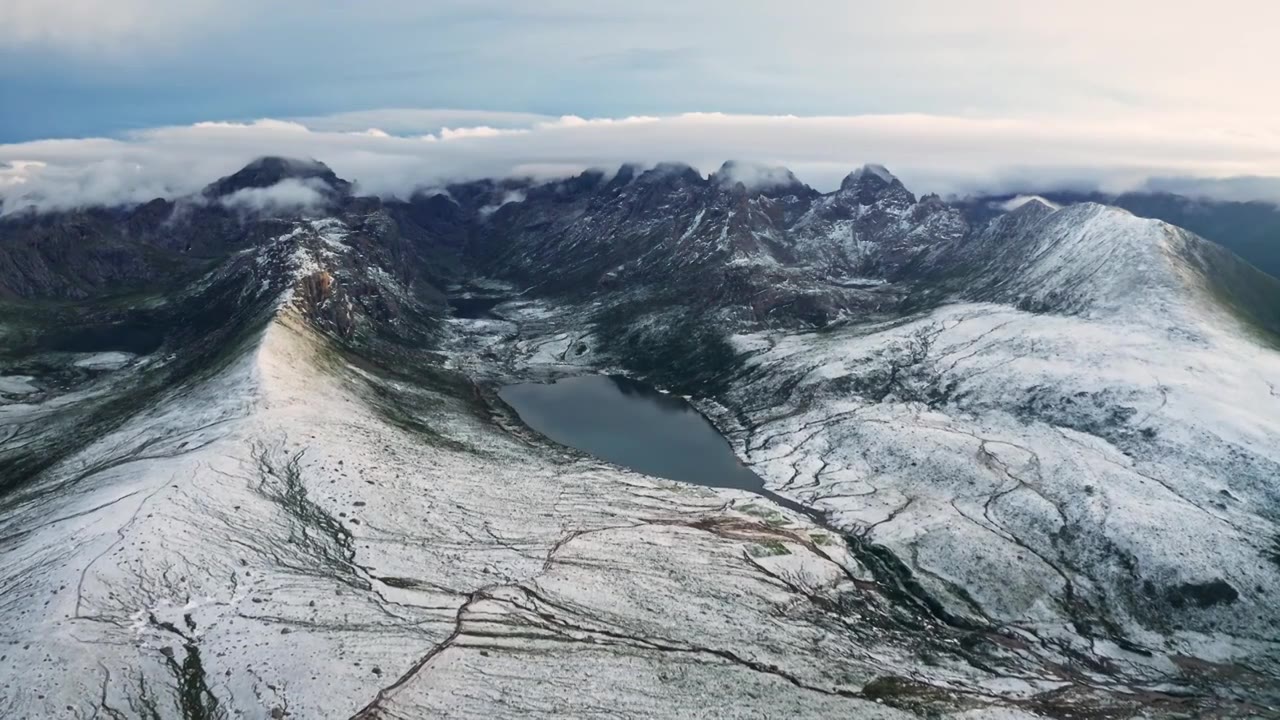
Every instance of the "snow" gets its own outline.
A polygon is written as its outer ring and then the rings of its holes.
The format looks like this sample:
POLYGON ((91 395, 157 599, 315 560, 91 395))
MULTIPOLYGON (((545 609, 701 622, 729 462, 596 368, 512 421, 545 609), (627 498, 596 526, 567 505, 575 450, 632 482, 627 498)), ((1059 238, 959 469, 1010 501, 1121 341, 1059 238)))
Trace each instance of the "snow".
MULTIPOLYGON (((1280 399, 1269 391, 1269 378, 1280 376, 1280 355, 1256 347, 1203 317, 1193 337, 1172 337, 1127 315, 1108 321, 1025 313, 998 305, 969 304, 944 307, 910 323, 871 334, 773 335, 737 340, 738 346, 760 348, 749 362, 781 382, 800 377, 788 395, 806 400, 800 412, 770 411, 751 418, 751 432, 735 436, 738 450, 777 491, 829 510, 840 524, 871 529, 869 536, 911 559, 924 584, 947 598, 949 587, 964 586, 985 612, 1045 632, 1069 636, 1060 567, 1066 567, 1080 597, 1102 592, 1097 602, 1134 637, 1145 638, 1154 619, 1119 602, 1139 584, 1133 577, 1108 569, 1105 554, 1087 564, 1056 540, 1068 529, 1082 546, 1118 554, 1164 585, 1224 580, 1243 592, 1235 607, 1182 620, 1236 634, 1236 660, 1258 651, 1247 641, 1275 621, 1263 600, 1280 591, 1280 580, 1257 539, 1277 535, 1268 510, 1276 499, 1269 468, 1280 466, 1280 399), (850 411, 830 404, 831 385, 854 380, 926 335, 931 339, 922 363, 902 372, 904 386, 850 411), (932 410, 913 394, 929 387, 953 387, 949 403, 932 410), (1127 420, 1115 421, 1107 406, 1132 407, 1127 420), (1029 398, 1061 398, 1039 409, 1029 398), (1026 412, 1047 413, 1028 420, 1026 412)), ((1181 650, 1192 654, 1206 650, 1194 634, 1179 634, 1181 650)), ((953 598, 953 612, 969 612, 964 602, 953 598)), ((769 390, 757 385, 746 391, 756 398, 769 390)))
POLYGON ((100 371, 109 370, 118 370, 134 360, 137 356, 131 353, 116 351, 90 354, 75 361, 74 365, 81 368, 100 371))
POLYGON ((844 276, 833 281, 839 285, 849 287, 874 287, 888 284, 888 282, 882 278, 863 277, 855 276, 844 276))
POLYGON ((1016 284, 1037 296, 1059 295, 1072 305, 1094 313, 1123 314, 1132 317, 1143 315, 1154 321, 1175 321, 1182 325, 1187 319, 1182 311, 1191 290, 1184 275, 1178 271, 1171 247, 1176 230, 1162 223, 1138 218, 1123 211, 1096 205, 1079 205, 1055 213, 1048 218, 1038 232, 1039 246, 1028 250, 1030 261, 1017 269, 1016 284))
POLYGON ((690 225, 685 231, 680 238, 681 242, 686 241, 693 236, 701 226, 705 212, 705 207, 704 209, 700 209, 690 225))
MULTIPOLYGON (((176 690, 167 657, 188 668, 199 651, 200 681, 223 709, 248 716, 349 717, 371 703, 396 716, 466 716, 492 706, 492 692, 506 692, 529 716, 589 714, 598 697, 663 716, 697 705, 713 685, 770 714, 908 717, 851 695, 876 669, 844 658, 844 646, 802 615, 780 619, 779 609, 803 600, 743 559, 761 539, 782 537, 791 554, 761 560, 765 567, 831 581, 843 576, 831 560, 807 550, 808 529, 778 515, 772 524, 732 508, 745 497, 641 477, 511 432, 473 409, 472 401, 327 360, 329 339, 312 328, 298 306, 280 300, 267 324, 227 367, 171 394, 58 464, 0 514, 5 593, 0 635, 8 649, 0 665, 6 715, 36 718, 154 701, 161 716, 176 716, 176 690), (376 386, 415 401, 409 412, 439 435, 438 441, 390 422, 369 391, 376 386), (844 687, 846 696, 806 688, 844 687), (424 657, 432 657, 428 671, 413 670, 424 657), (593 692, 563 693, 564 683, 593 692)), ((595 345, 590 333, 579 329, 545 332, 578 313, 515 300, 509 313, 523 324, 459 330, 449 347, 459 367, 472 368, 486 349, 523 347, 532 366, 563 367, 575 342, 595 345)), ((307 225, 264 247, 263 270, 275 267, 295 279, 305 272, 332 272, 335 248, 317 234, 334 229, 307 225)), ((369 283, 393 282, 391 275, 354 267, 369 283)), ((113 381, 124 388, 141 369, 134 364, 113 381)), ((6 406, 14 418, 40 407, 6 406)))
MULTIPOLYGON (((1030 313, 999 302, 953 302, 909 317, 832 326, 821 333, 723 326, 748 363, 721 399, 696 402, 772 490, 826 514, 787 511, 763 497, 648 478, 550 444, 521 426, 491 393, 506 382, 615 370, 588 320, 591 308, 529 297, 506 302, 500 320, 448 323, 437 352, 399 355, 393 372, 348 358, 290 299, 292 284, 314 272, 411 302, 394 269, 351 258, 347 223, 304 221, 244 259, 280 297, 229 363, 166 392, 48 469, 0 510, 0 656, 0 710, 11 717, 103 716, 153 697, 163 717, 178 715, 172 665, 199 657, 209 694, 231 715, 313 717, 475 717, 500 710, 512 716, 557 717, 618 713, 676 718, 716 697, 730 699, 707 715, 791 717, 914 717, 859 694, 894 677, 922 685, 901 704, 943 717, 1032 717, 1015 704, 1062 686, 1068 667, 1072 689, 1123 704, 1154 687, 1186 694, 1199 688, 1177 669, 1189 658, 1275 674, 1280 576, 1272 560, 1280 446, 1280 354, 1252 343, 1194 292, 1178 262, 1180 237, 1163 226, 1090 208, 1065 210, 1046 221, 1053 242, 1032 249, 1007 276, 1011 283, 1066 293, 1079 312, 1030 313), (1164 598, 1181 584, 1217 581, 1240 592, 1231 605, 1174 608, 1164 598), (870 548, 893 554, 919 590, 897 588, 870 548), (459 373, 419 382, 414 362, 459 373), (922 592, 955 622, 900 595, 922 592)), ((149 368, 127 355, 86 387, 34 403, 0 405, 0 427, 13 438, 33 427, 58 431, 56 412, 130 389, 149 368)), ((857 218, 900 218, 891 204, 832 222, 815 212, 813 229, 842 233, 841 252, 870 257, 885 247, 912 249, 920 238, 872 234, 857 218)), ((7 375, 0 389, 33 387, 41 378, 7 375)))
POLYGON ((31 376, 21 375, 9 375, 7 376, 0 376, 0 394, 17 396, 30 394, 38 392, 39 388, 35 383, 35 378, 31 376))

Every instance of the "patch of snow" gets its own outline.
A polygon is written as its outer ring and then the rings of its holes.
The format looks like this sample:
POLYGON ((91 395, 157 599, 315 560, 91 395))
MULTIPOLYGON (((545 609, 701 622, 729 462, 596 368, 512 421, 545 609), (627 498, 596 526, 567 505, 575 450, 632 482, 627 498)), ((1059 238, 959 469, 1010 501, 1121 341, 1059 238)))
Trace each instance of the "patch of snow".
POLYGON ((119 369, 128 364, 137 357, 134 353, 111 351, 87 355, 77 360, 73 364, 77 367, 98 371, 119 369))
POLYGON ((34 383, 35 378, 31 376, 19 375, 12 375, 10 376, 0 376, 0 394, 11 395, 27 395, 38 391, 40 389, 34 383))
POLYGON ((705 208, 701 208, 698 212, 688 229, 683 233, 680 239, 682 242, 687 240, 694 235, 701 225, 705 212, 705 208))
POLYGON ((833 280, 835 284, 845 287, 872 287, 885 285, 889 282, 882 278, 846 276, 833 280))

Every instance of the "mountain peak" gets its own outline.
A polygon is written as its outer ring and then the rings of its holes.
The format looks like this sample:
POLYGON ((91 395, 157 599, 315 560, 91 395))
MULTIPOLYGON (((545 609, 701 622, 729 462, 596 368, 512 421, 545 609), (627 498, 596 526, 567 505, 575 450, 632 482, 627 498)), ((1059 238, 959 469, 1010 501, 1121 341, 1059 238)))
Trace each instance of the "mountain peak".
POLYGON ((352 184, 340 178, 324 163, 313 159, 303 159, 274 156, 264 156, 254 160, 232 175, 222 178, 208 186, 203 193, 208 197, 222 198, 243 190, 270 188, 286 180, 295 180, 325 185, 334 195, 344 195, 350 192, 352 184))
POLYGON ((677 162, 661 162, 639 175, 639 181, 652 183, 665 182, 683 182, 687 184, 698 185, 704 184, 706 180, 698 171, 688 164, 677 162))
POLYGON ((711 182, 723 188, 731 188, 740 184, 746 189, 769 197, 802 196, 816 193, 803 183, 787 168, 780 166, 773 166, 729 160, 723 163, 719 170, 711 175, 711 182))
POLYGON ((1020 197, 1005 206, 1008 214, 1017 218, 1042 218, 1052 214, 1062 209, 1062 207, 1037 196, 1028 196, 1024 198, 1020 197))
POLYGON ((894 176, 889 170, 882 165, 876 164, 866 164, 845 177, 840 186, 840 193, 853 194, 856 198, 858 203, 864 205, 874 204, 886 191, 893 190, 906 194, 909 198, 909 203, 915 203, 915 198, 906 189, 899 179, 894 176))
POLYGON ((899 180, 884 166, 879 164, 868 163, 849 174, 842 183, 842 188, 859 183, 865 178, 871 178, 884 184, 889 185, 899 180))

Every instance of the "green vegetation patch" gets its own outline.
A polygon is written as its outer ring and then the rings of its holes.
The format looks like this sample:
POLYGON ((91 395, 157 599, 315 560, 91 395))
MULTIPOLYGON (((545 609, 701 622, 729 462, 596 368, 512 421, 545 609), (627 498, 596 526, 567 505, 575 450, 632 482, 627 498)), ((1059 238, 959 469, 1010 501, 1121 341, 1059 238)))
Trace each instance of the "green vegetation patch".
POLYGON ((1280 281, 1254 267, 1220 246, 1210 243, 1195 243, 1188 258, 1202 274, 1211 297, 1235 316, 1262 342, 1271 347, 1280 349, 1280 281))
POLYGON ((764 557, 790 555, 791 551, 787 548, 785 544, 777 540, 766 540, 761 542, 752 544, 748 550, 752 557, 764 557))

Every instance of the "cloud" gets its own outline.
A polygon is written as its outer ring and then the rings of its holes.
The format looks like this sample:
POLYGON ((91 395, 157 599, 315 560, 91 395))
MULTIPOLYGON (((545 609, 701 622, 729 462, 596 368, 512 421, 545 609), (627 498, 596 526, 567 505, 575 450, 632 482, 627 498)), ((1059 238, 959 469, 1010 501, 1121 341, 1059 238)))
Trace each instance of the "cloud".
MULTIPOLYGON (((533 116, 495 126, 491 117, 476 114, 477 125, 445 128, 434 111, 383 111, 383 118, 402 132, 334 129, 362 125, 349 120, 262 120, 245 123, 214 122, 151 129, 113 138, 35 141, 0 146, 0 197, 9 213, 28 204, 47 209, 137 202, 192 193, 262 154, 321 159, 363 193, 405 197, 416 189, 483 177, 568 175, 589 168, 614 169, 625 162, 683 161, 708 174, 730 159, 745 163, 734 172, 760 174, 760 167, 784 166, 818 189, 833 189, 849 170, 868 162, 884 163, 915 191, 948 194, 1018 191, 1032 193, 1064 188, 1120 191, 1147 187, 1158 178, 1215 179, 1280 176, 1280 133, 1238 128, 1230 119, 1208 117, 1171 122, 1138 115, 1072 119, 1024 117, 969 117, 914 114, 833 116, 751 115, 714 113, 598 118, 533 116)), ((1225 193, 1280 200, 1275 183, 1215 183, 1225 193)))
POLYGON ((83 51, 122 47, 129 42, 168 42, 176 34, 203 24, 224 19, 226 14, 216 0, 185 0, 178 2, 151 0, 4 0, 0 5, 0 46, 46 45, 83 51))
MULTIPOLYGON (((26 183, 30 175, 44 167, 44 163, 29 161, 14 161, 10 162, 0 162, 0 190, 7 187, 14 187, 26 183)), ((0 192, 0 203, 4 193, 0 192)))
POLYGON ((504 129, 529 127, 537 123, 557 120, 554 116, 533 113, 454 109, 387 108, 371 110, 341 112, 327 115, 296 118, 296 121, 315 131, 328 132, 350 132, 374 129, 393 135, 415 135, 438 134, 445 128, 489 127, 504 129))
POLYGON ((193 124, 192 128, 199 130, 226 130, 235 131, 249 129, 278 132, 291 132, 304 133, 309 132, 310 128, 301 122, 284 120, 267 119, 256 120, 251 123, 245 123, 214 121, 204 121, 193 124))
POLYGON ((301 209, 305 210, 320 207, 326 203, 325 186, 321 180, 306 180, 286 179, 274 185, 263 188, 243 188, 219 200, 222 204, 233 209, 258 213, 282 212, 301 209))
POLYGON ((1222 200, 1280 200, 1280 177, 1266 177, 1245 176, 1225 178, 1181 177, 1153 178, 1145 183, 1142 189, 1157 192, 1169 192, 1194 197, 1222 200))
POLYGON ((513 190, 505 193, 502 198, 498 203, 485 206, 480 209, 480 214, 486 218, 507 204, 523 202, 526 198, 526 193, 518 190, 513 190))
POLYGON ((1057 204, 1047 199, 1036 195, 1018 195, 1013 198, 1003 202, 995 202, 991 204, 994 208, 1006 211, 1012 211, 1017 209, 1030 202, 1038 202, 1055 210, 1061 207, 1057 204))
POLYGON ((496 137, 503 135, 528 133, 528 129, 514 128, 500 129, 482 125, 474 127, 451 128, 447 127, 441 128, 438 135, 433 134, 424 136, 424 139, 436 139, 447 141, 468 138, 496 137))
MULTIPOLYGON (((826 115, 918 113, 946 117, 1050 115, 1084 120, 1116 113, 1147 112, 1158 125, 1209 107, 1263 129, 1278 126, 1280 94, 1269 92, 1280 51, 1272 36, 1280 20, 1280 3, 1257 0, 1219 0, 1215 3, 1094 0, 1059 3, 976 0, 948 3, 937 0, 813 0, 799 4, 755 0, 655 0, 627 3, 569 0, 517 3, 507 0, 372 0, 316 3, 300 0, 0 0, 0 97, 0 139, 93 134, 210 118, 310 116, 369 107, 419 106, 572 112, 580 116, 668 115, 687 109, 717 109, 736 113, 826 115)), ((437 117, 423 133, 438 134, 442 128, 530 127, 536 112, 434 111, 486 117, 437 117)), ((379 120, 344 112, 312 130, 404 132, 379 120)))
POLYGON ((769 166, 756 163, 737 161, 725 162, 716 173, 719 180, 726 184, 742 183, 746 188, 756 190, 765 190, 792 185, 799 181, 789 168, 778 166, 769 166))

